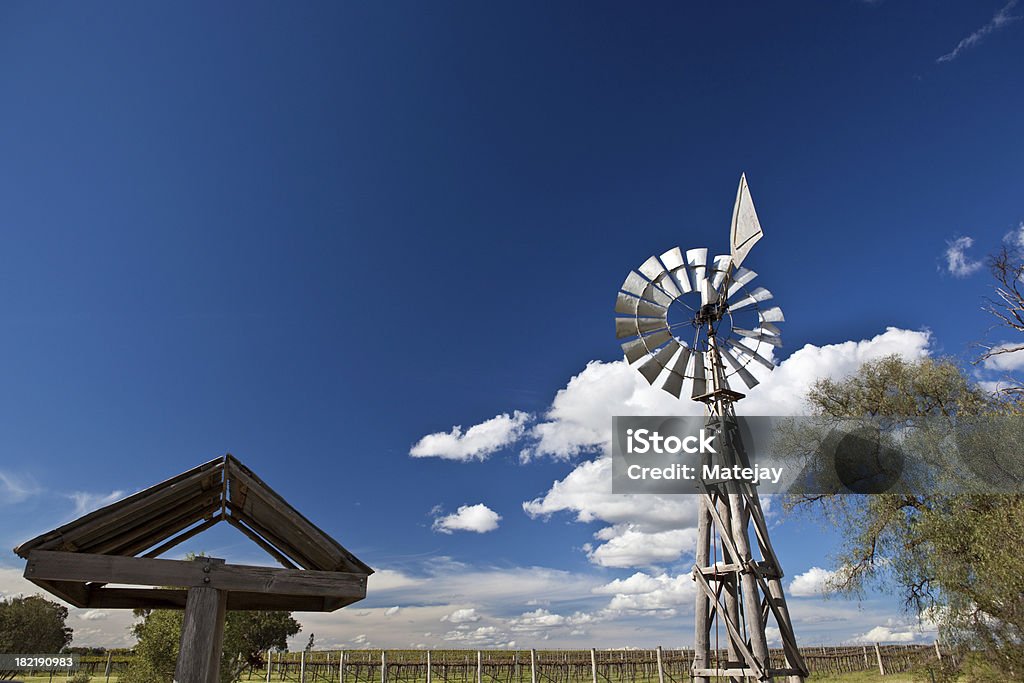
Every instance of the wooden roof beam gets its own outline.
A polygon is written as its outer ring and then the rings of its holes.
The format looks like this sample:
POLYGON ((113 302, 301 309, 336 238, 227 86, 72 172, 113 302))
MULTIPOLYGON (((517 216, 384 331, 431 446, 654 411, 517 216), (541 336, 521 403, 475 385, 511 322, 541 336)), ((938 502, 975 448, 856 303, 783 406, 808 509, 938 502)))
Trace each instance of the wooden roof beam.
POLYGON ((171 560, 49 551, 31 551, 24 575, 30 580, 110 583, 151 586, 206 587, 238 592, 362 599, 366 593, 366 576, 362 574, 328 571, 278 569, 274 568, 225 564, 206 557, 196 561, 171 560))

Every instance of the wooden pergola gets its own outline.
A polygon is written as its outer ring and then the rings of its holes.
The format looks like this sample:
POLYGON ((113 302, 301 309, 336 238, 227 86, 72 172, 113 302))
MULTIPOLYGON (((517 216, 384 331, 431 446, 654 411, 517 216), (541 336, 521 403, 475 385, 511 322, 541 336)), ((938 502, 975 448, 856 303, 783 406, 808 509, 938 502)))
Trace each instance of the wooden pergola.
POLYGON ((277 610, 330 612, 365 598, 367 577, 374 571, 298 512, 237 459, 227 454, 27 541, 13 550, 26 561, 25 578, 74 606, 85 608, 158 608, 185 609, 176 679, 179 683, 213 683, 218 681, 225 610, 277 610), (277 560, 284 568, 232 565, 221 559, 201 557, 193 561, 157 559, 162 554, 222 521, 231 524, 277 560))

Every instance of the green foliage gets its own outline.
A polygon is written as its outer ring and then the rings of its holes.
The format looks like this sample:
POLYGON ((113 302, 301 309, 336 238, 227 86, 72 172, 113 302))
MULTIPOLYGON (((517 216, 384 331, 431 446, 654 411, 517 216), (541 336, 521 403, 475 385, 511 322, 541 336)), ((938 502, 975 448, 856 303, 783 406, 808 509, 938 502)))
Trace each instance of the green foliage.
POLYGON ((82 672, 77 673, 69 679, 68 678, 68 683, 89 683, 93 679, 88 673, 82 672))
POLYGON ((301 624, 293 618, 289 612, 281 611, 246 611, 228 613, 225 629, 224 646, 224 657, 222 661, 222 680, 233 682, 246 666, 256 666, 262 663, 263 654, 270 649, 282 651, 287 650, 287 639, 301 631, 301 624), (229 662, 233 663, 235 674, 229 678, 223 678, 229 662))
POLYGON ((0 653, 59 653, 72 641, 72 629, 66 626, 67 608, 57 603, 38 596, 28 596, 0 600, 0 653))
POLYGON ((970 383, 958 366, 949 361, 928 359, 912 362, 893 355, 864 364, 854 376, 841 380, 824 379, 818 382, 809 391, 807 398, 815 414, 839 417, 950 417, 960 414, 976 415, 990 406, 991 402, 982 391, 970 383))
MULTIPOLYGON (((264 612, 241 611, 228 613, 226 617, 221 665, 221 679, 223 683, 229 683, 238 679, 245 667, 260 664, 262 655, 268 649, 286 650, 287 638, 301 631, 301 626, 288 612, 278 611, 264 612)), ((138 639, 132 664, 121 680, 127 683, 168 683, 172 681, 178 655, 183 616, 182 611, 166 610, 138 611, 141 620, 132 629, 138 639)))
MULTIPOLYGON (((946 488, 927 494, 835 495, 803 495, 789 501, 788 506, 815 512, 848 533, 844 547, 836 563, 840 570, 831 587, 835 591, 857 593, 870 583, 899 591, 920 616, 938 620, 946 637, 987 651, 1004 676, 1024 673, 1024 577, 1019 549, 1024 546, 1024 497, 1017 494, 952 493, 946 488)), ((893 356, 866 364, 850 379, 819 381, 807 395, 814 413, 836 417, 870 417, 890 419, 892 427, 914 436, 927 436, 927 429, 911 418, 956 419, 965 416, 1022 414, 1018 403, 993 400, 976 388, 953 362, 938 360, 909 361, 893 356)))
POLYGON ((133 626, 133 634, 138 640, 130 667, 121 678, 129 683, 162 683, 172 681, 178 655, 183 616, 183 612, 174 610, 137 610, 136 614, 143 618, 133 626))

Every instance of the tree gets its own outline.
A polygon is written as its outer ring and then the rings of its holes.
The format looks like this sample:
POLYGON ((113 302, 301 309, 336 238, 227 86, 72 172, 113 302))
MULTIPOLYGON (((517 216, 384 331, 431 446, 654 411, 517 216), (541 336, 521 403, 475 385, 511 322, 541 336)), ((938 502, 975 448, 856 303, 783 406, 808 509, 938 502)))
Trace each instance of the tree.
MULTIPOLYGON (((836 565, 837 572, 829 588, 837 592, 857 593, 869 584, 895 590, 921 615, 937 616, 946 634, 985 649, 993 663, 1011 678, 1024 671, 1024 576, 1018 549, 1024 546, 1024 496, 1016 494, 955 493, 941 487, 934 492, 868 495, 817 494, 797 496, 788 506, 825 513, 826 519, 848 532, 836 565)), ((843 380, 821 380, 807 394, 813 413, 830 417, 874 417, 904 433, 925 430, 928 422, 983 420, 990 416, 1024 416, 1017 402, 997 400, 976 387, 953 362, 940 360, 908 361, 894 356, 865 364, 855 375, 843 380)), ((1000 454, 1019 461, 1019 454, 1001 447, 1000 454)))
POLYGON ((66 626, 68 611, 66 607, 37 595, 33 596, 0 599, 0 653, 59 653, 72 641, 72 629, 66 626))
POLYGON ((160 683, 172 681, 178 656, 183 617, 183 612, 175 610, 136 610, 135 615, 142 618, 132 628, 133 635, 138 639, 130 666, 123 679, 131 683, 160 683))
MULTIPOLYGON (((1024 260, 1019 250, 1005 247, 989 259, 990 272, 996 281, 995 290, 996 298, 989 298, 983 308, 997 320, 997 326, 1019 333, 1024 333, 1024 286, 1021 279, 1024 275, 1024 260)), ((989 362, 996 367, 1000 366, 1001 356, 1024 351, 1024 343, 980 343, 982 353, 976 362, 980 363, 989 362)), ((1000 391, 1004 393, 1018 395, 1024 393, 1024 388, 1016 382, 1010 382, 1000 391)))
MULTIPOLYGON (((221 682, 226 683, 238 680, 243 670, 249 666, 259 666, 262 662, 262 654, 269 649, 287 650, 287 638, 298 633, 302 626, 286 611, 238 611, 228 613, 226 617, 221 665, 221 682)), ((138 639, 133 660, 129 670, 122 679, 127 683, 162 683, 172 681, 179 649, 183 612, 174 610, 139 610, 135 613, 142 619, 133 627, 133 633, 138 639)))
POLYGON ((290 612, 280 611, 245 611, 243 612, 230 612, 226 623, 224 643, 225 657, 222 661, 222 680, 234 680, 246 666, 257 666, 261 664, 263 655, 268 649, 287 650, 287 639, 301 631, 301 624, 293 618, 290 612), (230 678, 224 678, 224 669, 229 661, 235 662, 236 675, 230 678))

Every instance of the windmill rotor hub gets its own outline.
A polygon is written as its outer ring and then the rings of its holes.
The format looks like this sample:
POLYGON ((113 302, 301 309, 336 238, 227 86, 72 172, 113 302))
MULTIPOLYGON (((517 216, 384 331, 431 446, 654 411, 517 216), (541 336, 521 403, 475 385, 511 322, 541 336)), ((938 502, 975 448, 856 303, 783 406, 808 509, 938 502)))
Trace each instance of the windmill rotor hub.
POLYGON ((725 309, 713 303, 702 305, 694 318, 694 325, 699 326, 705 324, 712 324, 719 321, 723 316, 725 309))

